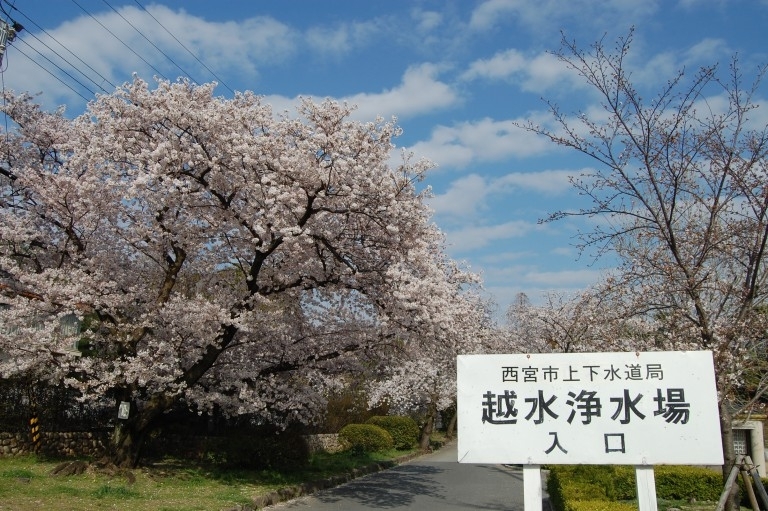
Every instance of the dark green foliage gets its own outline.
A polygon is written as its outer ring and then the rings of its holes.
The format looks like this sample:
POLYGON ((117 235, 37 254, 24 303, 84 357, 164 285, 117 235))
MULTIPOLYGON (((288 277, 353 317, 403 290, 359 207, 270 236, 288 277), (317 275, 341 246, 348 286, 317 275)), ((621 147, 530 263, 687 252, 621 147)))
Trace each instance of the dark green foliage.
POLYGON ((693 498, 700 501, 718 501, 723 490, 723 481, 721 472, 697 467, 675 466, 658 466, 654 469, 657 495, 661 498, 669 500, 687 500, 693 498))
POLYGON ((301 435, 287 431, 283 432, 257 431, 242 433, 226 438, 224 445, 224 464, 233 468, 262 470, 266 469, 285 470, 293 470, 306 466, 310 458, 310 453, 307 445, 301 435))
MULTIPOLYGON (((744 485, 743 476, 740 475, 737 479, 739 485, 741 501, 740 505, 744 507, 751 507, 749 500, 748 494, 744 485)), ((759 491, 758 489, 754 487, 754 481, 750 475, 750 481, 752 485, 758 503, 760 502, 759 491)), ((764 488, 768 491, 768 478, 761 478, 761 482, 764 488)))
MULTIPOLYGON (((636 490, 635 469, 629 466, 597 465, 561 465, 551 467, 547 485, 550 500, 555 511, 578 511, 588 509, 597 509, 594 502, 607 501, 607 506, 599 509, 616 511, 628 501, 637 499, 636 490)), ((680 466, 655 466, 654 470, 657 498, 665 500, 687 500, 693 498, 700 501, 717 501, 722 491, 722 477, 720 472, 700 467, 680 466)))
POLYGON ((371 424, 348 424, 341 429, 339 433, 339 439, 350 446, 350 448, 364 452, 375 452, 387 450, 393 448, 393 441, 391 435, 384 429, 379 426, 371 424))
POLYGON ((565 507, 564 483, 563 479, 567 480, 567 475, 566 470, 562 470, 563 467, 558 466, 556 467, 552 466, 547 479, 546 488, 550 501, 552 507, 554 511, 564 511, 565 507))
POLYGON ((554 491, 563 495, 566 499, 581 500, 630 500, 636 497, 635 475, 633 467, 606 465, 565 465, 552 468, 548 485, 548 490, 550 494, 554 491), (559 484, 561 489, 549 488, 553 484, 559 484))
POLYGON ((634 503, 621 502, 602 500, 585 500, 583 501, 579 501, 569 502, 567 511, 636 511, 638 506, 634 503))
POLYGON ((329 433, 337 433, 345 424, 365 423, 368 418, 375 415, 387 415, 389 405, 383 404, 371 409, 368 403, 368 395, 366 390, 370 377, 365 371, 343 388, 327 395, 327 403, 325 416, 314 432, 329 433))
POLYGON ((352 423, 364 423, 371 414, 368 410, 368 399, 366 393, 353 387, 342 390, 328 396, 326 412, 320 431, 327 433, 337 433, 344 425, 352 423))
POLYGON ((419 427, 412 418, 404 416, 373 416, 366 421, 366 424, 372 424, 380 427, 386 430, 392 438, 395 449, 406 450, 413 448, 419 440, 419 427))

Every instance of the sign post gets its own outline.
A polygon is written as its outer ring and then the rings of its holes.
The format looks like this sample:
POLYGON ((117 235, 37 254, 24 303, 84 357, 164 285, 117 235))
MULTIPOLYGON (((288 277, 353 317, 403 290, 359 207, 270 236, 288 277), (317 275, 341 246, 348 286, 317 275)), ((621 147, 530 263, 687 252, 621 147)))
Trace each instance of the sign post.
POLYGON ((635 466, 640 511, 656 511, 656 499, 653 466, 659 464, 719 465, 723 464, 712 353, 708 351, 687 352, 574 353, 554 354, 464 355, 457 358, 458 418, 458 460, 464 463, 523 464, 526 511, 540 510, 542 490, 539 467, 546 464, 619 464, 635 466))

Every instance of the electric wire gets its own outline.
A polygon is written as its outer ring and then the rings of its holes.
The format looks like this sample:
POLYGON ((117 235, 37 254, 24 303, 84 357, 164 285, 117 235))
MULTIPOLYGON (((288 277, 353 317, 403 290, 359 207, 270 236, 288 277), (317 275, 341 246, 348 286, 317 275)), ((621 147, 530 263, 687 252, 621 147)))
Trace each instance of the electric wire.
POLYGON ((137 0, 133 1, 156 22, 167 33, 202 66, 222 85, 233 94, 235 94, 234 90, 227 85, 223 80, 202 61, 198 58, 199 57, 185 45, 151 13, 137 0))
MULTIPOLYGON (((35 60, 33 59, 22 50, 18 46, 14 45, 15 49, 39 67, 55 78, 87 102, 90 100, 55 74, 35 60)), ((17 39, 24 43, 60 70, 79 84, 90 93, 95 95, 95 92, 91 90, 74 77, 68 72, 57 65, 38 51, 28 43, 22 39, 17 39)))
MULTIPOLYGON (((38 24, 31 18, 15 6, 9 3, 9 7, 13 10, 17 12, 44 34, 63 48, 70 54, 94 73, 113 88, 117 88, 117 86, 106 77, 86 62, 38 24)), ((94 80, 90 78, 74 65, 56 52, 46 44, 33 35, 34 37, 68 64, 88 79, 103 91, 108 92, 94 80)), ((5 9, 2 8, 2 0, 0 0, 0 7, 5 13, 5 9)))
MULTIPOLYGON (((104 92, 109 92, 101 85, 107 82, 113 89, 117 86, 44 29, 31 18, 15 6, 13 2, 0 0, 0 11, 13 22, 13 18, 3 5, 5 2, 9 8, 19 13, 26 20, 60 46, 102 80, 101 84, 94 79, 35 35, 31 34, 33 38, 100 90, 104 92)), ((236 93, 222 79, 137 0, 134 0, 137 6, 150 17, 221 84, 234 95, 236 93)), ((159 76, 167 80, 163 73, 133 49, 102 23, 76 0, 72 0, 73 3, 130 51, 140 59, 159 76)), ((181 71, 183 75, 191 78, 191 75, 127 19, 106 0, 101 0, 160 53, 181 71)), ((85 90, 95 95, 92 89, 48 57, 24 39, 17 38, 29 48, 85 90)), ((83 94, 79 92, 55 73, 34 59, 26 52, 21 50, 17 45, 13 45, 20 53, 83 99, 89 101, 83 94)), ((2 85, 5 91, 4 78, 2 85)), ((0 69, 1 74, 5 69, 0 69)))
POLYGON ((36 65, 45 71, 60 82, 79 96, 86 102, 90 100, 84 96, 78 91, 68 84, 62 80, 56 75, 33 59, 22 50, 16 46, 16 50, 26 57, 36 65))
MULTIPOLYGON (((11 165, 10 135, 9 128, 9 116, 7 112, 6 90, 4 69, 2 67, 2 63, 0 63, 0 80, 2 87, 2 106, 4 125, 4 135, 6 146, 6 156, 8 168, 6 170, 4 165, 0 170, 11 179, 12 179, 13 174, 10 169, 11 165)), ((4 9, 0 0, 0 9, 6 17, 5 22, 12 21, 12 17, 4 9)), ((5 62, 7 66, 8 60, 6 57, 5 62)))
POLYGON ((70 0, 103 28, 117 40, 152 69, 156 72, 158 76, 162 77, 163 79, 168 80, 168 78, 159 70, 121 39, 102 23, 92 14, 84 8, 75 0, 70 0))
POLYGON ((168 55, 160 48, 154 43, 132 23, 127 19, 114 7, 106 0, 102 0, 104 4, 108 6, 113 11, 129 25, 143 38, 157 50, 161 54, 167 59, 185 76, 192 78, 192 80, 198 83, 200 83, 193 79, 190 73, 189 73, 182 68, 168 55))
MULTIPOLYGON (((82 76, 104 92, 108 92, 105 88, 90 77, 81 71, 78 67, 74 65, 55 50, 49 46, 47 44, 32 33, 29 33, 30 36, 48 49, 82 76)), ((57 65, 37 49, 30 45, 28 41, 20 39, 31 48, 34 49, 37 53, 50 62, 60 70, 72 78, 72 75, 63 70, 64 69, 57 65)), ((78 83, 82 85, 82 83, 78 81, 78 83)))

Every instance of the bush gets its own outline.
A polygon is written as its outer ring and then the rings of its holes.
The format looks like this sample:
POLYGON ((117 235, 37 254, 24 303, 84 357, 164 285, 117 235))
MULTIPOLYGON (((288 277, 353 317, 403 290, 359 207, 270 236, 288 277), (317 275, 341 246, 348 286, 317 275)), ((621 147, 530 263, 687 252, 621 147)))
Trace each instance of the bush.
POLYGON ((723 490, 723 481, 721 472, 699 467, 679 466, 657 466, 654 470, 657 494, 660 498, 668 500, 687 500, 693 498, 702 501, 718 501, 723 490))
MULTIPOLYGON (((548 484, 548 493, 560 495, 564 506, 566 501, 583 500, 602 500, 611 501, 630 500, 636 498, 635 472, 632 467, 605 465, 564 465, 552 467, 548 484)), ((565 507, 560 507, 562 511, 565 507)))
POLYGON ((412 449, 418 441, 419 435, 419 427, 412 418, 403 416, 374 416, 366 421, 366 424, 372 424, 381 427, 389 433, 393 440, 394 448, 402 450, 412 449))
POLYGON ((331 393, 327 396, 326 412, 322 422, 319 426, 318 432, 329 433, 337 433, 344 425, 354 423, 363 423, 373 415, 382 415, 387 413, 387 406, 380 406, 370 410, 368 403, 368 394, 363 390, 364 382, 353 382, 342 390, 331 393))
POLYGON ((300 468, 308 464, 310 457, 310 450, 301 435, 290 432, 262 431, 249 433, 242 433, 226 438, 224 446, 224 464, 234 468, 262 470, 266 469, 289 470, 300 468))
POLYGON ((393 440, 390 434, 384 429, 379 426, 371 424, 348 424, 341 429, 339 433, 339 439, 353 449, 365 452, 374 452, 387 450, 393 448, 393 440))
MULTIPOLYGON (((633 467, 627 466, 599 465, 559 465, 550 467, 550 473, 547 484, 547 488, 553 508, 557 511, 575 511, 604 509, 609 510, 620 510, 622 505, 637 498, 636 489, 635 471, 633 467), (596 507, 595 503, 603 500, 608 507, 601 505, 596 507)), ((665 500, 687 500, 693 498, 700 501, 718 501, 722 488, 722 477, 719 472, 700 467, 682 466, 655 466, 654 470, 657 498, 665 500)))
POLYGON ((568 505, 567 511, 637 511, 637 505, 624 502, 617 502, 602 500, 585 500, 583 501, 574 501, 568 505))

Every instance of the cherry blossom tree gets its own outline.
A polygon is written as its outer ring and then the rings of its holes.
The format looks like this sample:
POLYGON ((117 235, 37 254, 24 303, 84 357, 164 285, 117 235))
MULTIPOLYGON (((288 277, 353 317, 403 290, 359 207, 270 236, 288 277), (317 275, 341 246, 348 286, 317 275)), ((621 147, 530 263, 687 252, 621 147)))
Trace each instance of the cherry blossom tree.
POLYGON ((472 276, 460 271, 454 265, 441 290, 445 297, 439 319, 436 323, 440 326, 426 337, 402 344, 397 355, 398 363, 387 366, 378 379, 371 380, 369 387, 369 403, 371 407, 386 404, 391 411, 410 416, 418 411, 421 430, 420 449, 428 449, 438 413, 456 406, 457 384, 456 355, 487 353, 489 347, 496 339, 490 312, 490 304, 479 295, 478 282, 471 280, 472 276))
POLYGON ((604 286, 597 286, 580 293, 573 294, 547 293, 542 304, 535 305, 523 294, 519 295, 507 312, 509 335, 509 344, 516 352, 531 353, 556 353, 618 351, 643 351, 656 349, 657 333, 654 322, 645 317, 633 315, 614 295, 605 292, 604 286))
POLYGON ((277 424, 312 422, 323 409, 322 389, 362 358, 390 360, 392 343, 436 338, 435 333, 449 328, 450 307, 443 307, 445 271, 441 237, 415 185, 431 164, 404 154, 400 166, 389 164, 398 126, 380 119, 365 123, 350 120, 351 107, 331 101, 300 101, 297 116, 275 112, 252 93, 239 93, 229 100, 213 96, 213 85, 160 81, 154 89, 138 78, 113 93, 96 98, 84 114, 70 121, 60 112, 44 113, 28 95, 5 95, 4 111, 16 126, 0 140, 0 250, 1 322, 7 326, 0 334, 0 373, 5 378, 28 370, 51 382, 63 382, 80 390, 83 399, 130 403, 129 418, 119 420, 110 444, 116 464, 136 465, 144 438, 165 410, 182 403, 204 413, 215 409, 231 415, 249 414, 277 424), (61 329, 61 320, 76 315, 80 328, 61 329))
POLYGON ((731 416, 750 407, 767 389, 760 384, 746 402, 739 401, 743 373, 753 361, 764 357, 766 287, 765 249, 768 238, 768 127, 756 109, 764 68, 759 68, 751 81, 746 79, 736 58, 725 72, 716 66, 705 67, 690 76, 681 71, 655 93, 643 90, 640 81, 633 82, 630 54, 632 32, 618 41, 615 50, 606 49, 601 40, 585 50, 565 38, 557 57, 584 80, 600 101, 600 107, 571 116, 550 103, 556 127, 544 127, 530 123, 523 127, 592 158, 597 164, 595 170, 573 180, 574 187, 592 204, 580 210, 555 213, 550 220, 572 216, 601 217, 603 221, 582 236, 583 247, 612 250, 622 263, 609 292, 622 293, 635 312, 662 322, 667 343, 680 343, 714 351, 726 471, 734 462, 731 416))

